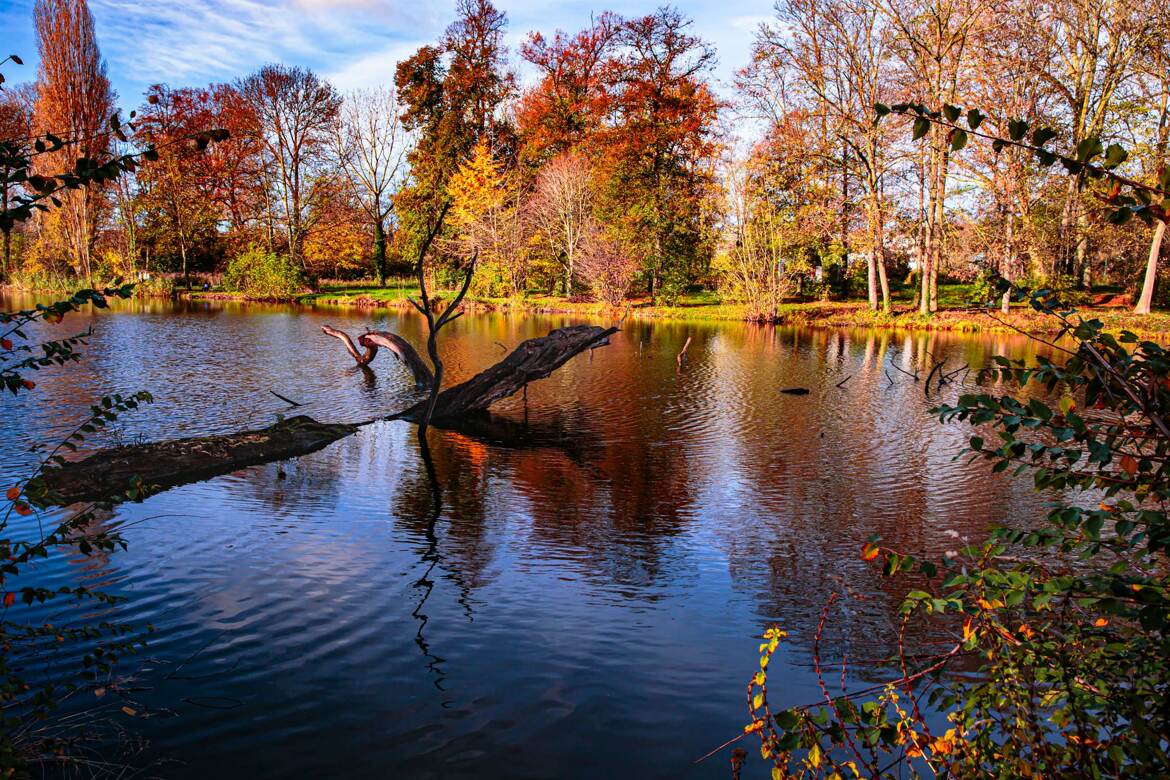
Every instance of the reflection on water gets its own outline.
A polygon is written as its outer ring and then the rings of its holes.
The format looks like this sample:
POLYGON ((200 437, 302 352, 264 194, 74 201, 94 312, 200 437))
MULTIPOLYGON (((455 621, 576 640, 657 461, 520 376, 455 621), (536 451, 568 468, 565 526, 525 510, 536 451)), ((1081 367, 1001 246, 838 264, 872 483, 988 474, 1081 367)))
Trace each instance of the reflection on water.
MULTIPOLYGON (((131 548, 106 559, 49 563, 36 573, 41 584, 96 583, 130 597, 121 618, 156 627, 129 697, 138 717, 116 716, 151 745, 137 760, 167 777, 324 775, 429 777, 726 776, 725 756, 694 767, 691 761, 739 731, 746 717, 742 690, 755 664, 755 637, 773 620, 792 630, 791 644, 774 662, 769 693, 782 705, 817 699, 808 650, 818 613, 829 593, 847 586, 867 599, 835 614, 830 653, 866 676, 861 660, 887 652, 900 594, 856 554, 868 535, 879 532, 896 549, 940 552, 954 543, 947 530, 975 536, 991 522, 1029 523, 1044 511, 1028 484, 954 459, 968 432, 933 422, 922 384, 892 367, 925 377, 934 358, 977 368, 993 353, 1022 356, 1035 347, 1018 338, 635 322, 593 354, 583 355, 461 432, 431 430, 429 444, 439 505, 411 425, 380 422, 318 453, 176 489, 117 511, 131 548), (674 357, 690 336, 689 361, 680 370, 674 357), (778 392, 794 385, 811 390, 803 397, 778 392)), ((9 484, 33 462, 32 441, 69 427, 79 408, 107 393, 149 389, 157 403, 125 421, 123 441, 222 432, 270 423, 288 408, 270 390, 305 404, 296 411, 327 421, 361 420, 398 411, 416 398, 404 368, 388 358, 361 373, 320 326, 389 328, 420 344, 420 321, 413 315, 151 302, 94 315, 95 335, 78 370, 44 372, 34 394, 4 400, 2 478, 9 484)), ((507 348, 569 320, 486 315, 461 319, 444 332, 448 374, 455 382, 498 360, 507 348)), ((83 317, 58 328, 84 328, 83 317)))

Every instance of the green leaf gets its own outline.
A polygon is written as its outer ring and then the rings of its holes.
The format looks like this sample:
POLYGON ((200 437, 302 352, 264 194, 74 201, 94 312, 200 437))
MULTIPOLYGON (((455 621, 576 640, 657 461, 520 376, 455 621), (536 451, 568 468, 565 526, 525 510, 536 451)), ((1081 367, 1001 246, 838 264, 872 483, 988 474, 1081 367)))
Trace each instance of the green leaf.
POLYGON ((1013 141, 1018 141, 1022 139, 1028 130, 1028 123, 1022 120, 1017 120, 1013 119, 1008 121, 1008 130, 1009 138, 1013 141))
POLYGON ((976 130, 983 122, 987 118, 977 109, 971 108, 967 113, 967 119, 968 125, 971 130, 976 130))
POLYGON ((1133 210, 1129 207, 1121 207, 1108 215, 1107 220, 1110 223, 1116 225, 1123 225, 1130 221, 1134 214, 1133 210))
POLYGON ((1128 158, 1128 152, 1118 144, 1110 144, 1105 151, 1105 160, 1103 164, 1106 169, 1113 169, 1125 162, 1128 158))
POLYGON ((912 135, 913 140, 918 140, 924 137, 929 132, 931 124, 929 120, 924 117, 919 117, 914 121, 912 135))
POLYGON ((1084 163, 1089 161, 1102 153, 1103 149, 1102 144, 1099 137, 1092 136, 1081 141, 1076 148, 1076 159, 1080 162, 1084 163))
POLYGON ((951 151, 958 151, 962 149, 967 145, 968 139, 967 133, 965 131, 956 128, 951 132, 950 147, 951 151))
POLYGON ((1038 128, 1033 134, 1032 139, 1033 145, 1042 146, 1057 136, 1057 133, 1053 130, 1049 128, 1038 128))
POLYGON ((942 112, 947 121, 952 123, 958 120, 962 112, 960 108, 946 103, 943 108, 942 112))

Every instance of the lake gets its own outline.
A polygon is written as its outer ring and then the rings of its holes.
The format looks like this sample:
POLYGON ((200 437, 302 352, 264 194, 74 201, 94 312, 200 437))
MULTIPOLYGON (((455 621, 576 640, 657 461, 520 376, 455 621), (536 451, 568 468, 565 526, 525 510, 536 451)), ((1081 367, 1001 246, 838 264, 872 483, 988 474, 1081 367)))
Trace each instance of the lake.
MULTIPOLYGON (((958 381, 931 396, 902 370, 925 377, 935 358, 978 369, 992 353, 1023 357, 1036 349, 1022 337, 834 330, 628 320, 609 346, 581 356, 494 410, 504 419, 490 431, 429 433, 443 503, 437 518, 412 424, 383 421, 312 455, 166 491, 103 520, 123 527, 130 550, 88 560, 59 554, 35 571, 39 585, 88 583, 129 597, 115 617, 154 628, 147 651, 124 660, 101 700, 86 692, 66 703, 77 719, 125 731, 102 757, 166 777, 689 777, 729 778, 727 749, 697 765, 694 760, 741 732, 748 719, 744 690, 757 665, 757 637, 774 622, 792 632, 769 673, 773 707, 819 700, 810 648, 828 594, 845 589, 857 594, 832 611, 821 649, 827 664, 847 659, 850 684, 883 678, 872 662, 890 652, 904 583, 886 581, 858 550, 876 532, 897 550, 940 553, 996 523, 1030 524, 1045 512, 1030 483, 956 458, 970 431, 932 419, 929 407, 962 391, 958 381), (680 367, 675 357, 690 336, 689 359, 680 367)), ((105 393, 150 390, 156 403, 124 419, 109 443, 171 438, 269 425, 280 415, 303 413, 323 421, 361 421, 400 410, 418 397, 404 369, 385 352, 363 373, 320 325, 394 330, 421 347, 422 320, 411 313, 147 300, 65 320, 55 334, 95 327, 82 364, 39 372, 36 391, 2 401, 3 479, 13 485, 35 460, 30 443, 69 432, 86 406, 105 393), (274 392, 304 404, 292 411, 274 392)), ((463 317, 443 332, 449 380, 458 381, 497 361, 522 340, 580 319, 485 314, 463 317)), ((81 649, 68 647, 25 661, 47 673, 81 649)), ((740 742, 750 753, 744 777, 768 776, 753 743, 740 742)), ((54 610, 55 620, 95 620, 54 610)))

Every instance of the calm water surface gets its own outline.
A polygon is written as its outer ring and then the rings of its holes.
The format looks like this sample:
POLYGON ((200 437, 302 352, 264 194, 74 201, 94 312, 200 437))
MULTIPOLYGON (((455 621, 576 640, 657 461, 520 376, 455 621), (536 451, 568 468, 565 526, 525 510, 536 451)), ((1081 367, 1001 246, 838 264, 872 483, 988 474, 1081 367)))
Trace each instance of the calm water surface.
MULTIPOLYGON (((925 374, 934 354, 952 368, 981 365, 990 354, 1022 355, 1033 347, 1016 338, 628 321, 609 347, 576 358, 527 394, 497 405, 504 422, 476 435, 433 431, 430 439, 444 503, 437 519, 411 425, 381 422, 312 455, 170 490, 104 520, 124 527, 130 551, 88 561, 60 556, 35 572, 42 585, 86 582, 130 597, 116 617, 155 629, 146 652, 125 662, 103 700, 72 702, 88 719, 121 727, 131 748, 111 748, 112 756, 163 777, 728 777, 726 751, 696 766, 695 759, 739 732, 746 721, 744 686, 756 667, 756 640, 767 624, 781 622, 793 635, 772 667, 768 690, 778 706, 817 700, 810 650, 817 617, 828 594, 847 587, 863 598, 834 611, 824 645, 831 660, 847 656, 856 681, 873 678, 865 662, 888 652, 900 593, 856 554, 870 533, 880 533, 895 549, 941 551, 957 544, 947 531, 976 536, 992 522, 1032 523, 1044 510, 1029 484, 953 458, 970 432, 932 420, 922 386, 892 367, 925 374), (689 362, 680 369, 674 357, 690 336, 689 362), (811 389, 805 397, 780 393, 794 385, 811 389)), ((124 419, 116 439, 125 442, 229 431, 269 424, 288 409, 270 390, 304 403, 298 411, 328 422, 366 419, 408 406, 416 393, 401 367, 384 354, 363 374, 319 326, 391 328, 420 344, 420 319, 408 314, 140 302, 93 316, 94 335, 77 369, 42 371, 36 392, 2 401, 3 481, 11 485, 36 461, 29 444, 70 430, 79 408, 110 392, 152 391, 155 405, 124 419)), ((453 382, 488 366, 521 341, 573 320, 486 315, 462 318, 445 331, 444 352, 453 382)), ((26 660, 36 668, 57 669, 67 650, 26 660)), ((757 758, 745 776, 767 776, 757 758)), ((83 315, 56 332, 85 327, 83 315)), ((57 620, 96 619, 55 612, 57 620)))

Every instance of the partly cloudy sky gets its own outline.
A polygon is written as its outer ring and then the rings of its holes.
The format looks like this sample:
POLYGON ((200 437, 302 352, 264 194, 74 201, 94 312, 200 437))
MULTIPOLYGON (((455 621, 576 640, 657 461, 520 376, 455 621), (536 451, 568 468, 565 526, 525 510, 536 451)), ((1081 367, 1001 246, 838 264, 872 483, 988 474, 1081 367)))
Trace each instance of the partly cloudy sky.
MULTIPOLYGON (((437 37, 454 16, 454 0, 140 0, 89 0, 102 50, 122 106, 134 106, 148 85, 162 81, 178 87, 232 80, 272 61, 308 66, 345 89, 390 82, 396 62, 437 37)), ((694 31, 718 49, 717 80, 726 83, 747 60, 754 29, 771 14, 771 0, 693 0, 677 4, 681 11, 695 20, 694 31)), ((588 24, 591 15, 609 9, 626 16, 648 13, 659 3, 654 0, 614 0, 602 6, 579 0, 495 0, 509 18, 508 41, 512 54, 529 31, 577 30, 588 24)), ((5 76, 14 83, 33 79, 36 71, 36 48, 32 25, 32 0, 0 0, 0 38, 4 54, 17 53, 26 60, 24 68, 5 66, 5 76)))

